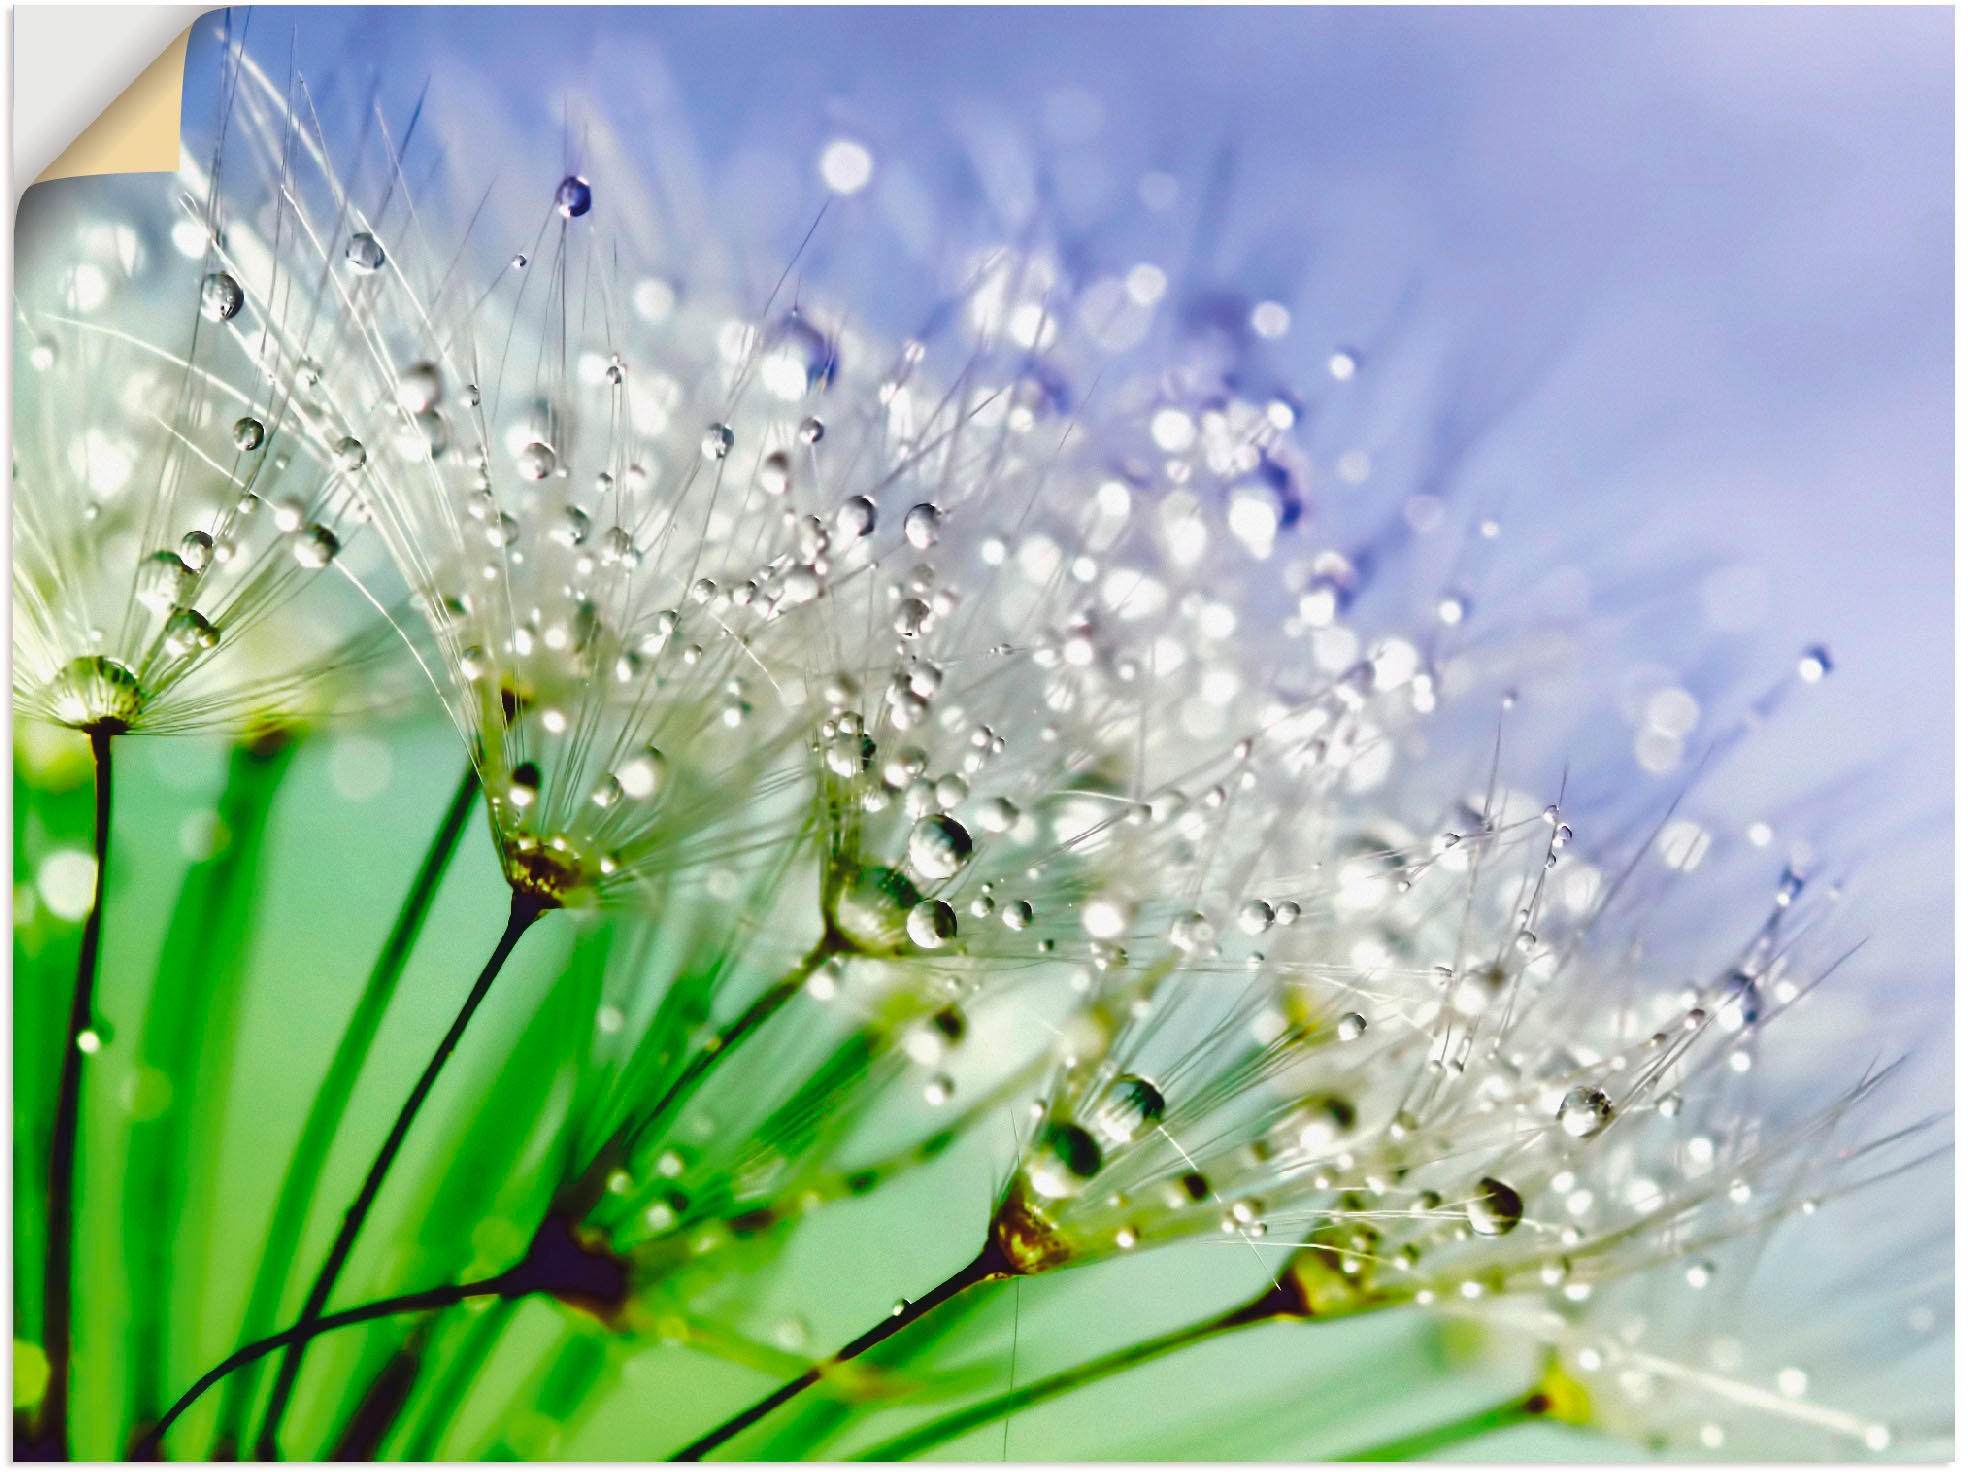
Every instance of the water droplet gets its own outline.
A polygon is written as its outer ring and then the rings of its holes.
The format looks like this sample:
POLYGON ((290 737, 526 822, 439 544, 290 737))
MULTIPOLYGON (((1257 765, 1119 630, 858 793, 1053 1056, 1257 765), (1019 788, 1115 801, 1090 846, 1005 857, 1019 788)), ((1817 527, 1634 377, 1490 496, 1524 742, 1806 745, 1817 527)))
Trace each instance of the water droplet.
POLYGON ((145 558, 138 570, 136 593, 140 602, 158 611, 174 608, 192 596, 197 586, 197 575, 176 552, 158 551, 145 558))
POLYGON ((340 472, 351 473, 360 469, 366 464, 367 456, 366 448, 360 441, 352 437, 343 437, 334 445, 334 468, 340 472))
POLYGON ((824 422, 817 417, 808 416, 799 427, 798 434, 801 442, 810 445, 816 444, 825 436, 824 422))
POLYGON ((1336 1027, 1337 1036, 1343 1041, 1352 1042, 1363 1036, 1367 1029, 1366 1019, 1360 1013, 1347 1013, 1340 1018, 1336 1027))
POLYGON ((577 176, 568 176, 561 181, 555 193, 555 208, 565 218, 578 218, 587 214, 592 206, 592 189, 586 180, 577 176))
POLYGON ((224 322, 236 316, 244 302, 244 294, 237 281, 228 273, 221 271, 206 276, 201 289, 200 308, 201 314, 207 321, 224 322))
POLYGON ((940 512, 933 504, 919 503, 911 508, 904 516, 903 529, 905 538, 912 547, 918 550, 928 550, 936 545, 940 532, 942 518, 940 512))
POLYGON ((872 866, 862 868, 830 898, 830 918, 833 929, 844 939, 864 951, 878 954, 900 950, 909 939, 908 920, 920 897, 913 884, 898 870, 872 866))
POLYGON ((759 363, 759 380, 769 393, 784 401, 797 401, 813 390, 830 386, 837 367, 836 349, 826 337, 795 312, 784 318, 775 330, 769 351, 764 354, 759 363))
POLYGON ((791 459, 784 451, 773 451, 764 457, 759 470, 759 486, 768 496, 779 497, 787 495, 792 483, 791 459))
POLYGON ((1247 901, 1237 912, 1237 923, 1240 930, 1247 935, 1254 936, 1260 935, 1269 930, 1274 920, 1274 912, 1268 904, 1260 900, 1247 901))
POLYGON ((1717 1015, 1725 1029, 1733 1032, 1753 1027, 1760 1022, 1762 1014, 1760 988, 1756 977, 1745 971, 1735 970, 1725 979, 1717 1005, 1717 1015))
POLYGON ((1353 1129, 1357 1119, 1356 1109, 1347 1100, 1333 1096, 1321 1096, 1306 1100, 1292 1118, 1290 1125, 1297 1147, 1309 1155, 1318 1156, 1328 1153, 1353 1129))
POLYGON ((404 369, 399 375, 396 391, 397 402, 406 413, 416 415, 437 408, 442 399, 442 379, 440 371, 434 363, 420 361, 404 369))
POLYGON ((1215 928, 1205 915, 1198 912, 1189 912, 1177 918, 1170 927, 1170 939, 1176 947, 1186 953, 1194 953, 1209 946, 1215 938, 1215 928))
POLYGON ((1478 1182, 1475 1195, 1466 1203, 1465 1212, 1471 1229, 1481 1236, 1500 1237, 1508 1234, 1518 1226, 1523 1216, 1523 1202, 1517 1191, 1506 1183, 1492 1177, 1484 1177, 1478 1182))
POLYGON ((340 540, 329 528, 316 524, 301 528, 289 534, 292 554, 296 562, 304 567, 316 569, 328 566, 340 551, 340 540))
POLYGON ((903 638, 913 638, 922 634, 931 620, 931 610, 929 605, 921 599, 905 598, 897 603, 893 623, 894 631, 903 638))
POLYGON ((523 478, 534 481, 543 480, 553 473, 557 463, 555 452, 543 443, 534 440, 522 448, 515 458, 515 468, 523 478))
POLYGON ((1823 646, 1812 646, 1804 651, 1798 660, 1797 670, 1799 678, 1806 683, 1817 683, 1830 673, 1833 667, 1829 651, 1823 646))
POLYGON ((1124 1074, 1114 1080, 1105 1090, 1094 1112, 1094 1128, 1113 1145, 1131 1143, 1159 1125, 1166 1112, 1166 1100, 1156 1085, 1141 1076, 1124 1074))
POLYGON ((569 548, 581 546, 587 541, 591 528, 591 521, 587 513, 575 506, 566 506, 549 534, 554 543, 569 548))
POLYGON ((360 274, 372 274, 381 269, 386 259, 385 251, 374 235, 366 230, 352 235, 347 243, 344 258, 350 269, 360 274))
POLYGON ((876 524, 876 509, 874 503, 865 496, 853 496, 843 502, 834 517, 834 533, 844 547, 871 533, 876 524))
POLYGON ((997 797, 985 801, 978 810, 979 825, 988 833, 997 834, 1007 832, 1017 823, 1020 815, 1017 806, 1008 799, 997 797))
POLYGON ((940 949, 957 935, 957 917, 951 906, 940 900, 927 900, 917 904, 910 910, 907 921, 907 932, 912 942, 924 949, 940 949))
POLYGON ((1055 1121, 1046 1126, 1035 1145, 1033 1158, 1026 1168, 1026 1176, 1034 1192, 1044 1198, 1058 1200, 1074 1194, 1100 1171, 1103 1156, 1098 1144, 1088 1132, 1069 1122, 1055 1121))
POLYGON ((973 847, 971 836, 961 823, 947 815, 937 814, 921 818, 911 831, 907 843, 907 861, 916 872, 931 880, 943 880, 953 877, 970 858, 973 847))
POLYGON ((735 443, 734 433, 728 425, 717 423, 708 426, 702 437, 700 448, 703 458, 709 461, 721 461, 729 454, 735 443))
POLYGON ((256 450, 265 442, 265 426, 257 419, 249 416, 238 419, 232 427, 232 443, 240 453, 250 453, 256 450))
POLYGON ((1100 895, 1087 899, 1081 910, 1081 927, 1090 938, 1103 941, 1116 940, 1129 934, 1135 922, 1135 905, 1126 898, 1113 895, 1100 895))
POLYGON ((511 771, 506 795, 513 806, 523 809, 531 807, 538 800, 542 779, 538 764, 531 762, 522 762, 511 771))
POLYGON ((165 624, 164 650, 174 658, 193 658, 215 647, 219 641, 219 631, 201 614, 190 608, 179 608, 170 615, 165 624))
POLYGON ((1603 1091, 1593 1087, 1579 1086, 1568 1091, 1562 1100, 1556 1116, 1561 1129, 1572 1138, 1582 1140, 1591 1139, 1603 1132, 1613 1119, 1615 1111, 1612 1101, 1603 1091))
POLYGON ((70 662, 50 683, 47 697, 57 720, 82 730, 99 724, 125 730, 135 721, 143 703, 143 693, 134 673, 118 662, 98 656, 86 656, 70 662))
POLYGON ((623 763, 614 774, 623 794, 631 800, 643 801, 654 797, 662 786, 668 770, 667 758, 657 748, 650 746, 623 763))
POLYGON ((1191 1170, 1180 1175, 1171 1183, 1169 1193, 1171 1204, 1177 1207, 1200 1204, 1210 1198, 1212 1189, 1206 1176, 1198 1171, 1191 1170))

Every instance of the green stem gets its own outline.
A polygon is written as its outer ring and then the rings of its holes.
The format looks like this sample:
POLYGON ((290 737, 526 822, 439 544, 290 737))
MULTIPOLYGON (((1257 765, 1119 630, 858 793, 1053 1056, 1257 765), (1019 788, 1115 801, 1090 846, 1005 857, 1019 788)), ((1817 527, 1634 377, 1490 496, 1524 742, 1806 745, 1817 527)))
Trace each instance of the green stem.
POLYGON ((800 993, 809 977, 834 954, 836 942, 830 936, 824 937, 788 972, 771 984, 738 1015, 705 1041, 652 1104, 619 1135, 613 1148, 598 1152, 562 1198, 584 1209, 601 1200, 604 1182, 620 1155, 631 1151, 637 1142, 696 1092, 717 1064, 732 1054, 800 993))
POLYGON ((99 728, 89 733, 95 784, 94 829, 95 878, 91 905, 85 922, 64 1042, 55 1113, 52 1122, 44 1319, 48 1380, 34 1427, 31 1455, 48 1459, 69 1459, 68 1401, 71 1378, 75 1160, 78 1148, 83 1061, 82 1035, 90 1029, 99 963, 104 901, 107 886, 112 807, 111 732, 99 728))
POLYGON ((1230 1311, 1171 1331, 998 1395, 936 1420, 855 1456, 858 1461, 905 1461, 967 1432, 1218 1335, 1288 1315, 1289 1309, 1277 1295, 1270 1293, 1230 1311))
MULTIPOLYGON (((517 943, 546 909, 540 900, 515 889, 507 925, 462 1008, 410 1092, 354 1200, 346 1210, 340 1230, 312 1285, 299 1322, 304 1327, 320 1316, 407 1135, 442 1070, 517 943)), ((278 1459, 278 1432, 306 1353, 301 1343, 282 1358, 255 1451, 261 1460, 278 1459)))
POLYGON ((199 1378, 166 1412, 155 1427, 136 1445, 132 1460, 156 1459, 161 1453, 162 1441, 174 1422, 212 1386, 239 1369, 277 1350, 298 1345, 335 1330, 397 1314, 448 1307, 474 1297, 505 1293, 509 1285, 510 1273, 502 1273, 484 1279, 423 1290, 369 1303, 303 1322, 238 1349, 199 1378))
POLYGON ((615 1363, 608 1344, 595 1334, 578 1328, 556 1347, 530 1405, 532 1414, 522 1419, 521 1429, 504 1431, 486 1460, 534 1461, 557 1454, 559 1440, 563 1438, 579 1413, 589 1407, 594 1390, 615 1363))
POLYGON ((463 1341, 417 1410, 413 1428, 393 1459, 405 1462, 434 1460, 443 1438, 451 1428, 464 1401, 496 1347, 520 1300, 504 1297, 478 1314, 468 1328, 463 1341))
MULTIPOLYGON (((756 1448, 759 1461, 812 1460, 845 1426, 857 1408, 849 1396, 809 1396, 800 1411, 783 1419, 779 1430, 756 1448)), ((934 1322, 923 1327, 907 1347, 911 1355, 877 1356, 882 1368, 891 1368, 921 1353, 966 1324, 969 1310, 980 1306, 981 1300, 969 1299, 938 1315, 934 1322)))
MULTIPOLYGON (((268 1331, 279 1310, 281 1294, 300 1249, 314 1194, 359 1076, 443 878, 455 854, 479 786, 475 768, 469 762, 427 850, 311 1104, 277 1196, 238 1339, 252 1339, 268 1331)), ((229 1380, 220 1405, 216 1446, 220 1455, 233 1455, 245 1437, 245 1426, 261 1377, 258 1370, 229 1380)))
POLYGON ((1334 1460, 1353 1462, 1408 1461, 1428 1458, 1443 1450, 1497 1431, 1536 1420, 1547 1413, 1542 1392, 1533 1391, 1431 1428, 1346 1453, 1334 1460))
POLYGON ((831 1370, 863 1354, 958 1295, 979 1284, 998 1280, 1010 1275, 1012 1271, 994 1237, 976 1257, 917 1300, 908 1303, 837 1352, 725 1421, 669 1458, 674 1461, 698 1461, 820 1380, 831 1370))
POLYGON ((225 846, 187 870, 167 927, 137 1053, 136 1087, 140 1092, 159 1079, 170 1092, 157 1112, 132 1122, 122 1191, 123 1247, 130 1290, 128 1359, 134 1424, 139 1431, 155 1420, 166 1402, 170 1325, 176 1301, 196 1302, 196 1283, 178 1279, 176 1257, 185 1244, 204 1240, 186 1221, 194 1175, 213 1164, 194 1149, 204 1122, 223 1120, 234 1020, 243 990, 246 935, 257 893, 252 883, 274 794, 295 750, 290 735, 275 731, 242 740, 233 749, 219 812, 225 846))

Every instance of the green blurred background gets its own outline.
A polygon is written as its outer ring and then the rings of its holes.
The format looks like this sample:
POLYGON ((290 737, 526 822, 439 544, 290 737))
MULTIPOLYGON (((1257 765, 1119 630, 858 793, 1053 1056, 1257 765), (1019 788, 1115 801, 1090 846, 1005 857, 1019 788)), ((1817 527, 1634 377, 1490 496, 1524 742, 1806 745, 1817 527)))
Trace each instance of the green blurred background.
MULTIPOLYGON (((134 1336, 131 1254, 166 1268, 163 1378, 170 1397, 232 1348, 269 1212, 312 1093, 460 772, 459 750, 447 729, 431 726, 300 740, 274 789, 244 935, 167 936, 186 872, 245 839, 224 830, 230 746, 220 738, 143 737, 120 740, 100 1010, 104 1045, 87 1070, 79 1191, 76 1453, 114 1458, 127 1446, 134 1336), (139 1061, 147 1003, 157 986, 223 991, 240 955, 236 1014, 206 1019, 205 1051, 177 1077, 158 1077, 139 1061), (126 1202, 132 1129, 169 1120, 185 1128, 184 1215, 172 1233, 161 1201, 126 1202)), ((1200 1347, 951 1442, 939 1455, 979 1459, 1223 1459, 1333 1456, 1487 1404, 1526 1382, 1529 1357, 1469 1342, 1415 1312, 1347 1324, 1269 1327, 1200 1347)), ((774 1384, 780 1375, 681 1343, 613 1338, 581 1313, 537 1299, 510 1310, 484 1304, 335 1334, 313 1350, 286 1436, 289 1454, 324 1451, 327 1428, 413 1331, 428 1351, 391 1454, 658 1459, 774 1384), (466 1345, 492 1346, 444 1434, 416 1442, 420 1402, 466 1345)), ((524 1204, 557 1110, 558 1061, 596 1021, 565 969, 592 918, 562 916, 527 937, 419 1122, 334 1300, 338 1306, 506 1265, 524 1236, 524 1204)), ((771 1264, 739 1259, 705 1284, 703 1301, 740 1333, 793 1359, 824 1354, 967 1259, 1004 1167, 1010 1120, 886 1191, 818 1214, 771 1264)), ((51 1110, 53 1069, 86 899, 90 790, 83 739, 23 725, 16 733, 16 1320, 32 1338, 39 1317, 41 1170, 20 1147, 51 1110)), ((1241 1242, 1193 1245, 976 1294, 965 1311, 897 1342, 913 1367, 967 1372, 950 1385, 972 1391, 1026 1381, 1242 1299, 1265 1271, 1241 1242)), ((505 892, 479 808, 416 949, 317 1191, 299 1274, 311 1274, 389 1121, 504 921, 505 892)), ((1606 1458, 1625 1449, 1533 1427, 1469 1445, 1465 1456, 1606 1458)), ((852 1416, 834 1455, 900 1432, 929 1412, 922 1405, 852 1416)), ((781 1415, 747 1446, 754 1455, 796 1455, 819 1419, 811 1406, 781 1415)), ((173 1436, 176 1454, 203 1453, 219 1398, 210 1395, 173 1436)))

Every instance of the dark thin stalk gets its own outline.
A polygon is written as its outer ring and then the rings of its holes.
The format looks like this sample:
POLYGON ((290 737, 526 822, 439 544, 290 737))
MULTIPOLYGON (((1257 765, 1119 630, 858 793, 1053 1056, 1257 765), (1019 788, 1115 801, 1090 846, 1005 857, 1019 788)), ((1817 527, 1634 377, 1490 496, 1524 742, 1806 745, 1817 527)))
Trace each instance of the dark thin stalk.
POLYGON ((863 1354, 958 1295, 979 1284, 1009 1277, 1013 1272, 994 1236, 977 1257, 918 1299, 914 1300, 835 1353, 831 1358, 816 1365, 674 1454, 669 1460, 698 1461, 782 1405, 821 1380, 831 1370, 863 1354))
MULTIPOLYGON (((809 1396, 798 1412, 782 1419, 778 1431, 757 1446, 756 1454, 759 1461, 809 1460, 838 1435, 857 1410, 849 1394, 809 1396)), ((883 1369, 893 1369, 961 1329, 971 1318, 969 1311, 980 1306, 976 1299, 938 1315, 934 1323, 925 1325, 905 1348, 909 1353, 876 1356, 883 1369)))
POLYGON ((790 971, 752 1001, 747 1008, 703 1044, 682 1071, 644 1116, 643 1130, 659 1120, 692 1094, 715 1064, 760 1029, 794 997, 798 995, 815 970, 834 952, 831 937, 823 939, 790 971))
POLYGON ((48 1241, 44 1298, 44 1347, 48 1363, 48 1380, 35 1426, 33 1455, 66 1461, 69 1455, 68 1401, 71 1376, 75 1157, 77 1153, 84 1054, 79 1041, 92 1024, 94 990, 98 973, 104 901, 107 886, 112 804, 111 732, 98 728, 89 733, 95 784, 94 832, 95 888, 82 936, 76 978, 65 1034, 51 1141, 48 1241))
MULTIPOLYGON (((240 1338, 254 1338, 274 1324, 286 1278, 297 1258, 317 1184, 356 1083, 445 874, 455 854, 479 787, 476 769, 468 763, 401 906, 311 1104, 277 1196, 241 1327, 240 1338)), ((220 1405, 216 1445, 224 1452, 235 1451, 242 1441, 260 1377, 258 1370, 229 1380, 220 1405)))
POLYGON ((505 1293, 510 1285, 511 1273, 505 1272, 483 1279, 417 1291, 365 1304, 300 1323, 238 1349, 206 1373, 179 1398, 134 1449, 133 1460, 155 1459, 161 1454, 162 1440, 174 1422, 214 1385, 237 1370, 287 1346, 297 1346, 331 1331, 393 1315, 448 1307, 471 1298, 505 1293))
MULTIPOLYGON (((304 1326, 319 1317, 407 1135, 442 1070, 517 943, 545 910, 541 901, 515 890, 506 927, 461 1009, 405 1101, 361 1187, 344 1214, 342 1225, 303 1307, 299 1323, 304 1326)), ((278 1432, 306 1352, 299 1342, 282 1360, 256 1447, 256 1455, 264 1461, 278 1458, 278 1432)))
MULTIPOLYGON (((704 1042, 652 1105, 642 1112, 623 1142, 625 1149, 692 1096, 716 1064, 734 1052, 802 991, 807 980, 835 952, 836 944, 830 935, 815 945, 792 969, 772 984, 739 1014, 704 1042)), ((612 1164, 606 1154, 595 1158, 564 1199, 586 1204, 597 1198, 612 1164)))
POLYGON ((1225 1313, 1179 1328, 982 1401, 856 1455, 856 1461, 905 1461, 967 1432, 1218 1335, 1291 1314, 1291 1307, 1272 1293, 1225 1313))

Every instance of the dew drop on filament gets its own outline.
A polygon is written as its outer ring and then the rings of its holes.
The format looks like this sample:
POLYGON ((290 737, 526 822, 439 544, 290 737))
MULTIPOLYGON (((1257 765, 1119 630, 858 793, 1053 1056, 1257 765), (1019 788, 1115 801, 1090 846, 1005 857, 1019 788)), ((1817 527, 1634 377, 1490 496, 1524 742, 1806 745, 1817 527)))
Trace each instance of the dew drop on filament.
POLYGON ((1078 1126, 1067 1122, 1056 1122, 1047 1126, 1041 1135, 1026 1173, 1033 1191, 1043 1198, 1058 1200, 1074 1194, 1099 1172, 1102 1164, 1102 1152, 1093 1137, 1078 1126))
POLYGON ((175 658, 193 658, 215 647, 219 641, 219 631, 202 615, 191 608, 180 608, 173 613, 166 623, 164 644, 165 652, 175 658))
POLYGON ((373 234, 366 230, 352 235, 347 244, 344 255, 345 261, 351 270, 359 274, 372 274, 381 269, 386 259, 384 249, 373 234))
POLYGON ((1596 1137, 1611 1123, 1615 1112, 1613 1101, 1600 1089, 1579 1085, 1565 1094, 1558 1111, 1557 1119, 1561 1129, 1573 1139, 1584 1140, 1596 1137))
POLYGON ((938 814, 922 818, 910 833, 907 845, 908 862, 918 873, 931 880, 943 880, 953 877, 969 859, 973 847, 970 835, 960 822, 946 815, 938 814))
POLYGON ((904 517, 903 530, 905 538, 912 547, 918 550, 928 550, 936 544, 940 533, 942 517, 940 512, 933 504, 919 503, 911 508, 904 517))
POLYGON ((587 181, 577 176, 568 176, 561 181, 555 196, 555 208, 564 218, 573 219, 586 215, 592 207, 592 190, 587 181))
POLYGON ((543 480, 553 473, 556 465, 556 457, 553 450, 540 441, 533 441, 524 446, 516 458, 516 469, 523 478, 533 481, 543 480))
POLYGON ((1523 1215, 1523 1202, 1518 1192, 1505 1182, 1492 1177, 1484 1177, 1478 1182, 1475 1193, 1464 1208, 1471 1229, 1480 1236, 1501 1237, 1513 1231, 1521 1222, 1523 1215))
POLYGON ((1096 1131, 1114 1145, 1131 1143, 1158 1126, 1166 1111, 1166 1102, 1160 1090, 1146 1078, 1134 1075, 1121 1075, 1110 1084, 1103 1094, 1095 1112, 1093 1121, 1096 1131))
POLYGON ((244 302, 244 294, 237 281, 228 273, 221 271, 206 276, 201 289, 200 310, 206 321, 223 322, 236 316, 244 302))
POLYGON ((333 561, 341 547, 336 534, 324 525, 315 524, 301 528, 290 534, 292 551, 295 561, 303 567, 313 569, 325 567, 333 561))
POLYGON ((956 936, 958 922, 955 912, 949 904, 940 900, 926 900, 917 904, 910 910, 906 924, 909 939, 919 947, 929 950, 940 949, 956 936))

